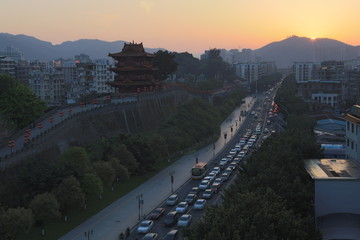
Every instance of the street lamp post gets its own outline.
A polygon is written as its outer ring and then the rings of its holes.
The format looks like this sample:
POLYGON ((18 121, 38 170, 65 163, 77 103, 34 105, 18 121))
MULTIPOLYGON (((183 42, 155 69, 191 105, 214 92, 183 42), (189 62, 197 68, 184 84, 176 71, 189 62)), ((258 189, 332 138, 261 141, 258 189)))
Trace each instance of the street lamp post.
POLYGON ((139 196, 138 194, 136 198, 138 201, 138 209, 139 211, 138 220, 142 219, 141 218, 141 210, 143 203, 143 194, 139 194, 139 196))
POLYGON ((171 191, 173 194, 173 189, 174 179, 175 171, 170 171, 169 173, 170 177, 171 187, 171 191))

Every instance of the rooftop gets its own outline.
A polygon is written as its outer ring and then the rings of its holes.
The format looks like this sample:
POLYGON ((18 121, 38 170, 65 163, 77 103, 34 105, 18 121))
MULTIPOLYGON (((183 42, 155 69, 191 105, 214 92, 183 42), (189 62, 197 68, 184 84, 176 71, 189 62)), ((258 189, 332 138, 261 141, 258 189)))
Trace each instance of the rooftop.
POLYGON ((307 171, 313 179, 327 179, 332 180, 336 179, 340 180, 359 179, 360 177, 360 164, 351 160, 345 159, 309 159, 305 161, 305 167, 307 171))

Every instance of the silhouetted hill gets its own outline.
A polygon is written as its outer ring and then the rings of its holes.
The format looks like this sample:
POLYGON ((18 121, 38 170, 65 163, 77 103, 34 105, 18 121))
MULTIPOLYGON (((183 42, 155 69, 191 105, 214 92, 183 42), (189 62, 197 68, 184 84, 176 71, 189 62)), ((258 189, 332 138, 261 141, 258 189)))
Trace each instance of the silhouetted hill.
MULTIPOLYGON (((4 33, 0 33, 0 51, 1 51, 8 46, 12 46, 18 48, 23 54, 25 59, 30 60, 49 60, 61 58, 71 58, 82 53, 88 55, 93 59, 100 58, 107 58, 108 53, 118 52, 122 50, 123 45, 125 41, 116 41, 110 42, 94 39, 83 39, 75 41, 69 41, 56 45, 54 45, 50 42, 43 41, 33 37, 25 35, 15 35, 4 33)), ((146 48, 146 52, 147 51, 151 53, 162 49, 154 48, 146 48)))
MULTIPOLYGON (((339 41, 325 38, 321 38, 313 40, 309 38, 293 36, 281 41, 271 43, 254 51, 255 55, 259 57, 263 61, 275 61, 278 67, 286 67, 291 66, 294 61, 315 61, 319 62, 327 60, 349 60, 360 56, 360 46, 352 46, 339 41)), ((33 37, 24 35, 15 35, 4 33, 0 33, 0 51, 9 46, 13 46, 20 49, 23 53, 26 60, 49 60, 61 58, 71 58, 82 53, 89 55, 92 59, 99 58, 106 58, 108 53, 120 52, 125 41, 118 41, 110 42, 94 39, 83 39, 75 41, 68 41, 54 46, 51 42, 43 41, 33 37)), ((164 49, 156 48, 145 48, 149 52, 154 52, 164 49)))
POLYGON ((257 56, 259 56, 262 61, 275 61, 278 67, 286 67, 292 65, 293 62, 300 61, 312 61, 319 62, 329 60, 349 60, 355 58, 360 55, 360 46, 352 46, 336 40, 324 38, 313 39, 302 37, 293 36, 278 42, 273 42, 265 46, 254 51, 257 56))

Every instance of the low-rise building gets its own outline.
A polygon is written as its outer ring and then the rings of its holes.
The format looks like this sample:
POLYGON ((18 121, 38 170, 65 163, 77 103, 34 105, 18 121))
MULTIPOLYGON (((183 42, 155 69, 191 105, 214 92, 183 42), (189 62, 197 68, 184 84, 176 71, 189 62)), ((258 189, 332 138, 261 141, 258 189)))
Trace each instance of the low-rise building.
POLYGON ((358 148, 358 144, 360 140, 360 106, 358 105, 353 105, 349 113, 346 114, 344 118, 346 122, 346 155, 348 159, 352 159, 357 161, 360 162, 360 151, 358 148))
POLYGON ((309 175, 314 179, 315 189, 315 212, 316 222, 322 234, 324 240, 360 239, 360 165, 358 162, 347 159, 310 159, 305 161, 305 167, 309 175))

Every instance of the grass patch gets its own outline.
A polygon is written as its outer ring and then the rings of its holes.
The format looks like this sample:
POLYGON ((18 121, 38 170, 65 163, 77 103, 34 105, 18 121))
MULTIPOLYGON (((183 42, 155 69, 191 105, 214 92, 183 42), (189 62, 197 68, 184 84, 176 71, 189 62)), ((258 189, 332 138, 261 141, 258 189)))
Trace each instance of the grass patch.
POLYGON ((55 220, 47 221, 45 225, 45 236, 41 236, 41 227, 33 227, 28 234, 21 235, 16 239, 25 240, 53 240, 57 239, 61 237, 103 209, 108 206, 115 201, 145 182, 149 179, 168 166, 174 162, 162 161, 157 163, 157 170, 146 174, 142 176, 131 176, 127 181, 114 184, 114 191, 111 191, 111 187, 104 187, 104 192, 101 200, 97 197, 90 198, 87 202, 87 209, 77 209, 69 212, 68 217, 68 221, 64 222, 62 217, 62 220, 55 220))

